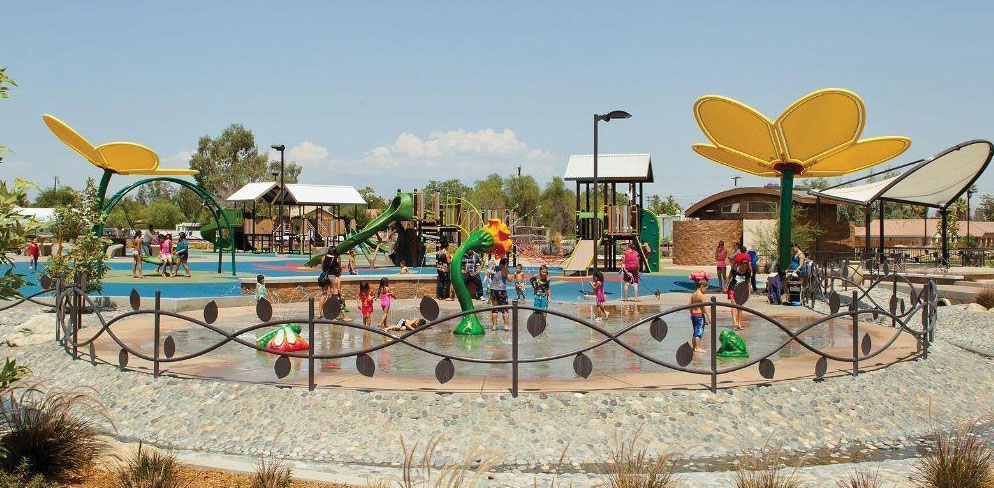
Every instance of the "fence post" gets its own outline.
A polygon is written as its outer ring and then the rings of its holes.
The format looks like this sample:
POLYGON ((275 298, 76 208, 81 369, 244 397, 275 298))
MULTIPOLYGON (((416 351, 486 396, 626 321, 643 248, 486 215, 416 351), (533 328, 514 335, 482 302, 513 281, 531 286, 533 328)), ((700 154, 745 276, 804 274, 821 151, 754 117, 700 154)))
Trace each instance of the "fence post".
POLYGON ((315 388, 314 354, 315 348, 315 302, 313 296, 309 300, 309 305, 308 338, 309 342, 308 347, 308 389, 312 392, 315 388))
POLYGON ((62 289, 61 278, 56 278, 55 311, 55 339, 57 343, 62 344, 62 313, 62 289))
POLYGON ((159 354, 160 356, 160 322, 161 292, 160 290, 156 290, 155 294, 154 309, 154 329, 153 333, 154 337, 153 362, 153 377, 158 377, 160 373, 159 354))
POLYGON ((711 385, 710 386, 712 393, 716 393, 717 389, 717 358, 716 354, 717 344, 717 314, 716 297, 712 296, 711 301, 710 340, 710 366, 711 370, 710 381, 711 385))
POLYGON ((852 293, 852 299, 851 308, 853 319, 852 343, 853 361, 853 376, 858 376, 859 370, 859 331, 858 308, 858 292, 854 290, 852 293))
POLYGON ((77 276, 74 284, 73 295, 73 305, 71 325, 72 333, 72 357, 74 360, 78 359, 78 331, 81 326, 81 307, 80 307, 82 300, 80 296, 81 285, 81 277, 77 276))
POLYGON ((922 292, 922 318, 921 351, 921 355, 922 359, 927 359, 928 354, 929 336, 929 331, 931 324, 931 312, 930 308, 931 298, 931 283, 927 282, 924 286, 922 292))
POLYGON ((512 300, 512 322, 511 326, 512 346, 512 372, 511 391, 512 397, 518 397, 518 354, 519 338, 518 315, 518 300, 512 300))

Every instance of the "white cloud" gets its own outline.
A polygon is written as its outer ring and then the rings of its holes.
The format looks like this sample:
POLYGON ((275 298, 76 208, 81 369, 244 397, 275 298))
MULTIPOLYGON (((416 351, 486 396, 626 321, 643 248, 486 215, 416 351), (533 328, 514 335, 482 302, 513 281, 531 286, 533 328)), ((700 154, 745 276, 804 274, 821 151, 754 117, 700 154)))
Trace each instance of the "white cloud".
POLYGON ((324 161, 328 158, 329 154, 328 148, 316 144, 310 141, 304 141, 299 144, 287 150, 287 159, 299 163, 319 162, 324 161))
POLYGON ((532 148, 518 138, 514 131, 507 129, 498 132, 493 129, 485 129, 477 131, 468 131, 464 129, 431 132, 425 140, 409 132, 401 133, 392 144, 371 149, 364 154, 364 159, 383 169, 406 167, 411 164, 434 167, 455 165, 462 166, 466 165, 511 163, 548 164, 556 158, 550 153, 542 149, 532 148))
POLYGON ((181 150, 176 154, 170 157, 162 159, 162 162, 173 164, 188 164, 190 160, 194 153, 194 151, 190 150, 181 150))

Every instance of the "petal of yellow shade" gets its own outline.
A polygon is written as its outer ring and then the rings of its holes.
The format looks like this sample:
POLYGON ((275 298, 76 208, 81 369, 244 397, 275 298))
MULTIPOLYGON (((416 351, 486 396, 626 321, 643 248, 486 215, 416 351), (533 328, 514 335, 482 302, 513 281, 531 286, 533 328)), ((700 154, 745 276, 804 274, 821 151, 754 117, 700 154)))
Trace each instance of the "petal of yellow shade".
POLYGON ((104 160, 95 147, 86 139, 72 128, 59 119, 49 114, 44 114, 42 117, 44 122, 53 133, 64 143, 75 150, 90 162, 96 166, 101 168, 105 168, 104 160))
POLYGON ((106 164, 106 168, 119 174, 164 176, 171 175, 191 175, 198 174, 197 170, 183 169, 165 169, 159 168, 159 158, 153 150, 145 146, 129 142, 110 142, 97 147, 97 151, 101 154, 106 164))
POLYGON ((843 175, 871 167, 900 155, 910 147, 912 141, 908 138, 897 136, 887 136, 860 140, 855 144, 815 162, 810 168, 804 172, 804 176, 817 177, 830 177, 843 175))
POLYGON ((718 147, 705 144, 695 144, 693 147, 694 151, 707 158, 719 163, 744 172, 760 176, 776 176, 778 173, 772 169, 770 165, 762 163, 748 157, 733 153, 718 147))
POLYGON ((778 152, 771 122, 761 113, 750 107, 735 100, 719 96, 708 95, 697 100, 694 105, 695 118, 707 138, 717 146, 729 148, 764 161, 770 162, 778 159, 778 152))
POLYGON ((863 129, 865 121, 865 109, 862 101, 855 93, 840 89, 826 89, 813 92, 803 97, 783 111, 773 124, 780 137, 780 143, 789 159, 799 161, 806 167, 813 163, 814 159, 857 141, 863 129))

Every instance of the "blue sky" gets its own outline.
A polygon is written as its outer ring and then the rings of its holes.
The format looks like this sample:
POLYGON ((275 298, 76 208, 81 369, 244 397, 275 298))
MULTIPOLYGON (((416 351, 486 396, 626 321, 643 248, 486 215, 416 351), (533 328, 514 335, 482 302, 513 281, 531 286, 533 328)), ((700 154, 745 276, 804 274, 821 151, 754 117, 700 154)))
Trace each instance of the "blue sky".
MULTIPOLYGON (((382 192, 423 186, 428 179, 460 178, 468 183, 489 173, 511 174, 519 164, 541 181, 563 173, 568 155, 592 151, 591 114, 619 108, 632 112, 634 119, 613 122, 601 130, 601 152, 651 152, 657 181, 646 191, 674 195, 686 206, 711 193, 730 187, 736 173, 693 154, 691 144, 705 141, 693 119, 692 104, 702 94, 715 93, 739 99, 772 117, 797 98, 818 88, 843 87, 861 94, 868 110, 864 136, 907 135, 914 145, 897 163, 925 157, 969 138, 994 138, 994 101, 989 87, 994 69, 994 43, 990 39, 991 3, 843 2, 281 2, 35 2, 0 3, 0 62, 19 83, 11 99, 0 102, 0 141, 17 152, 5 155, 0 176, 18 175, 51 186, 53 175, 74 186, 96 172, 50 134, 40 120, 41 113, 54 113, 96 143, 127 139, 153 147, 167 165, 181 166, 201 135, 216 135, 233 121, 253 129, 260 147, 283 142, 304 166, 304 181, 373 187, 382 192)), ((982 192, 994 192, 994 178, 987 174, 979 183, 982 192)), ((748 177, 739 184, 766 184, 768 180, 748 177)))

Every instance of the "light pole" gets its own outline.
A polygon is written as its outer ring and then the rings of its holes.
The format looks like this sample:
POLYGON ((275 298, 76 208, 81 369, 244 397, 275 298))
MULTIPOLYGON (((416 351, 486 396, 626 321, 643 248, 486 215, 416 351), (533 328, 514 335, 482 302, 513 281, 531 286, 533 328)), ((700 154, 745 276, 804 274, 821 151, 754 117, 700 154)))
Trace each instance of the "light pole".
POLYGON ((971 236, 970 232, 971 222, 971 212, 970 203, 972 195, 976 190, 975 186, 971 185, 971 187, 966 191, 967 197, 967 224, 966 243, 968 247, 971 246, 971 236))
POLYGON ((284 171, 284 157, 285 145, 281 144, 276 145, 271 145, 271 148, 280 152, 280 169, 279 171, 280 183, 279 218, 280 222, 280 230, 279 237, 280 239, 279 248, 281 252, 283 249, 283 240, 285 236, 283 216, 283 210, 285 203, 284 171))
POLYGON ((598 149, 598 122, 602 121, 607 122, 613 119, 625 119, 633 117, 627 112, 619 110, 615 110, 606 114, 593 114, 594 129, 593 172, 593 188, 594 192, 593 207, 593 216, 595 237, 594 241, 593 270, 595 274, 598 270, 598 255, 596 233, 600 232, 600 220, 598 214, 598 149))

